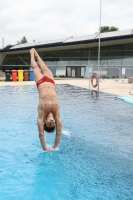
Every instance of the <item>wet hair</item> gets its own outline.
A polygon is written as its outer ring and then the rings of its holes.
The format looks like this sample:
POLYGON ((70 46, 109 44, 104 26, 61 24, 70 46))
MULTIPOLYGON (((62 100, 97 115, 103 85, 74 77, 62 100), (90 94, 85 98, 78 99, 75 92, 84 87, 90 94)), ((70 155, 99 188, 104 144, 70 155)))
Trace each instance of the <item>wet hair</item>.
POLYGON ((44 130, 49 133, 55 132, 54 131, 55 129, 55 125, 54 127, 50 127, 48 128, 45 123, 44 125, 44 130))

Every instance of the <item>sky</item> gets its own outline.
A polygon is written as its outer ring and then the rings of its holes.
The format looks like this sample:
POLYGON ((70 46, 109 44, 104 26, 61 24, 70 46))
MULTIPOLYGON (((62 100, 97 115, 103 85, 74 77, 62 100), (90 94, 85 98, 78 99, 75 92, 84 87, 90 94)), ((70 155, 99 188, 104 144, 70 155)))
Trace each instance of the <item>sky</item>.
POLYGON ((5 0, 0 0, 0 48, 2 48, 2 38, 4 38, 4 47, 8 45, 15 45, 19 41, 25 36, 28 42, 28 43, 32 43, 34 39, 36 42, 66 38, 73 37, 88 35, 96 33, 99 29, 100 15, 100 1, 101 1, 101 26, 114 26, 121 30, 128 30, 133 29, 133 0, 5 0))

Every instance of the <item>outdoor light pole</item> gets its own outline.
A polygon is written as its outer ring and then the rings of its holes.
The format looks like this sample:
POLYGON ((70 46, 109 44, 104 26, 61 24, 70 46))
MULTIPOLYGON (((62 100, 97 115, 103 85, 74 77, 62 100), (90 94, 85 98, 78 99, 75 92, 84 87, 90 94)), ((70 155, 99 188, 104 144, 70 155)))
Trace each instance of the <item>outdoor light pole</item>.
POLYGON ((99 27, 99 40, 98 51, 98 86, 97 90, 99 93, 99 83, 100 81, 99 82, 100 77, 100 73, 99 72, 100 72, 99 68, 100 62, 100 38, 101 24, 101 12, 102 0, 100 0, 100 14, 99 27))

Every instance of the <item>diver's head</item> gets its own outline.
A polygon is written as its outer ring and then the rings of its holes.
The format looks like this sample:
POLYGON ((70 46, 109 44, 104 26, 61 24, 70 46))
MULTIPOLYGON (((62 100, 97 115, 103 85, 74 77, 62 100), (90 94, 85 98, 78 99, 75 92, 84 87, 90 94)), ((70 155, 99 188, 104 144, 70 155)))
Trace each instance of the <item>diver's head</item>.
POLYGON ((47 117, 44 124, 44 130, 47 132, 54 132, 55 128, 55 121, 54 116, 52 112, 50 112, 47 116, 47 117))

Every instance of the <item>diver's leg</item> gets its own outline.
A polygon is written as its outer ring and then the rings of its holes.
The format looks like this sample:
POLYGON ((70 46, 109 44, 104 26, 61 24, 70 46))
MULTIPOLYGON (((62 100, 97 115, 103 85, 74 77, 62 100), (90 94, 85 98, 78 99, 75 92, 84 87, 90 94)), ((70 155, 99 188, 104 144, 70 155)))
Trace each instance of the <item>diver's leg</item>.
POLYGON ((49 78, 53 79, 53 74, 52 73, 48 68, 44 62, 40 57, 36 51, 35 49, 35 53, 34 51, 35 55, 36 60, 37 58, 37 62, 39 66, 41 69, 42 73, 44 76, 48 76, 49 78))
POLYGON ((35 60, 34 54, 35 50, 36 49, 32 49, 30 50, 31 60, 31 66, 34 72, 34 74, 35 82, 39 81, 43 76, 43 75, 40 70, 35 60))

